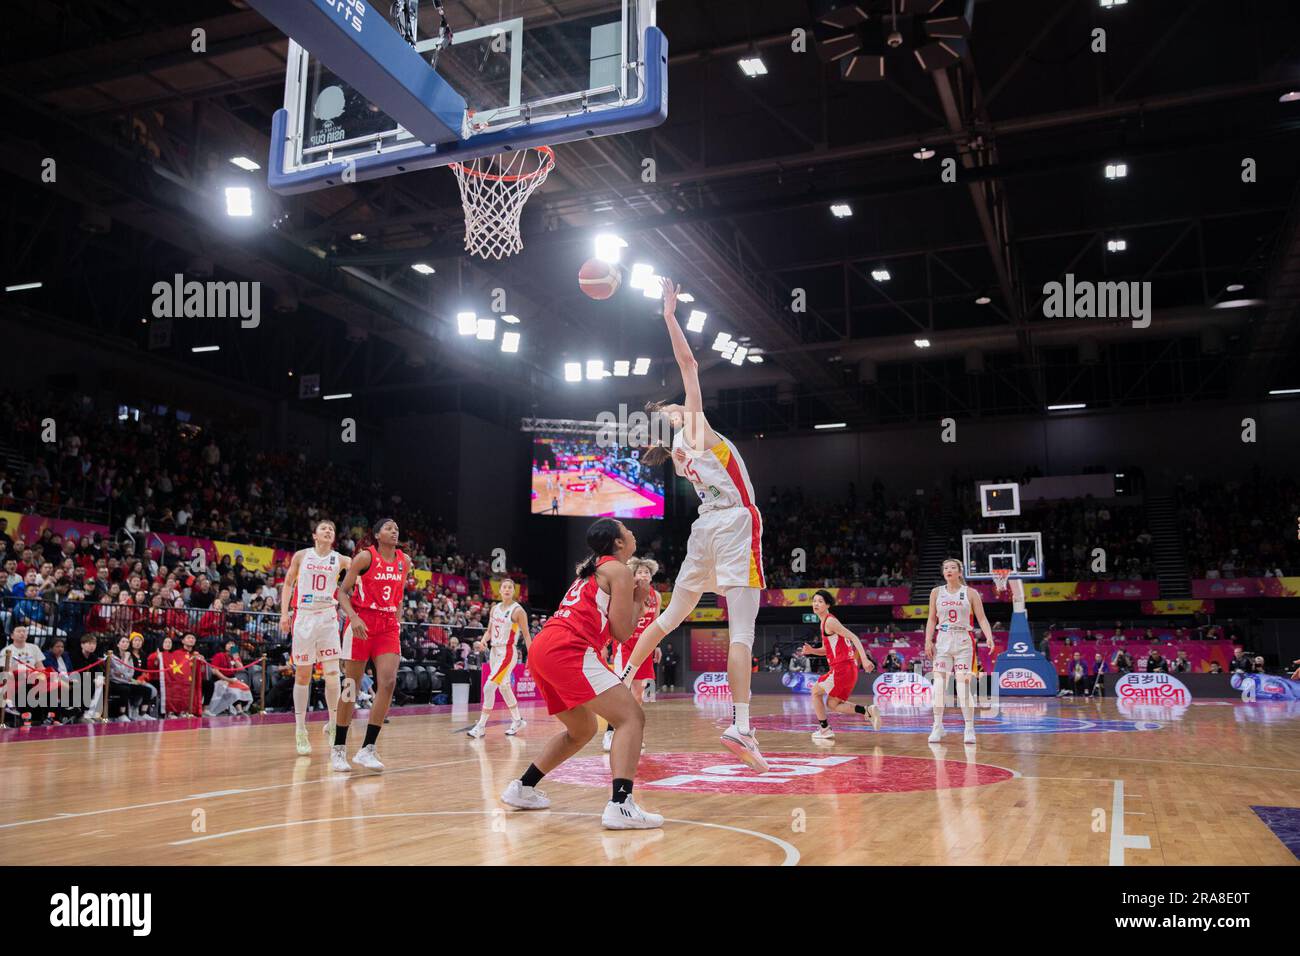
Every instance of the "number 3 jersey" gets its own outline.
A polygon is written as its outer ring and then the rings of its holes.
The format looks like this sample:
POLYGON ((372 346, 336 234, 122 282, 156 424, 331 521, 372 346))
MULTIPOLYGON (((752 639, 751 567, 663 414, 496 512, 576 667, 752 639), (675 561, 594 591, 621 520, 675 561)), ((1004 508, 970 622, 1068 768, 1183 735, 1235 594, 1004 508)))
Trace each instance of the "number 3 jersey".
POLYGON ((368 550, 372 556, 369 567, 358 576, 352 601, 353 607, 382 612, 396 612, 400 606, 403 597, 408 567, 407 558, 401 550, 396 550, 394 560, 390 562, 384 560, 377 547, 371 546, 368 550))

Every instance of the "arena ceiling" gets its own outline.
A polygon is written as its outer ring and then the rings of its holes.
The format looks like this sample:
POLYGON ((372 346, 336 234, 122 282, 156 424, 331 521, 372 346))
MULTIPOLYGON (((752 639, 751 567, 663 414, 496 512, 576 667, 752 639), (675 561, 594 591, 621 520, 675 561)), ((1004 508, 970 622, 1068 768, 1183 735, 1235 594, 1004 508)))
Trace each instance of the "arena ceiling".
MULTIPOLYGON (((992 0, 955 4, 973 26, 954 66, 926 73, 905 48, 888 56, 884 80, 854 83, 815 54, 791 51, 791 30, 811 27, 818 4, 795 0, 659 0, 658 22, 670 39, 670 117, 658 130, 558 146, 558 168, 526 210, 523 253, 500 264, 468 259, 461 249, 462 210, 451 172, 434 170, 286 198, 228 164, 232 155, 265 158, 272 112, 282 103, 286 40, 240 0, 13 0, 2 74, 9 129, 3 146, 6 282, 43 281, 40 291, 4 295, 1 315, 137 346, 154 361, 190 363, 268 393, 299 400, 290 371, 321 374, 324 390, 351 391, 361 414, 377 414, 397 396, 405 407, 468 411, 507 423, 525 415, 584 417, 671 390, 676 376, 655 302, 629 294, 594 303, 580 294, 575 275, 597 232, 617 232, 629 242, 629 256, 679 280, 710 316, 700 355, 708 401, 725 427, 740 434, 804 429, 830 420, 860 427, 954 416, 1039 415, 1054 402, 1105 408, 1263 397, 1270 388, 1298 387, 1296 317, 1300 302, 1300 103, 1279 100, 1300 85, 1300 10, 1290 0, 1137 0, 1106 10, 1095 0, 992 0), (175 274, 260 281, 273 299, 262 327, 175 322, 169 345, 148 348, 152 284, 175 274), (1042 287, 1068 272, 1087 280, 1152 282, 1152 325, 1043 316, 1042 287), (486 311, 493 288, 505 288, 525 339, 518 357, 455 334, 456 311, 486 311), (564 383, 563 362, 647 356, 655 359, 650 376, 564 383), (722 329, 764 351, 764 363, 732 367, 707 346, 722 329), (227 220, 218 197, 235 180, 258 185, 253 221, 227 220), (747 79, 736 61, 757 51, 769 73, 747 79), (192 29, 205 28, 207 53, 191 52, 192 29), (57 181, 42 182, 43 158, 57 159, 57 181), (1106 180, 1106 164, 1127 163, 1127 178, 1106 180), (957 161, 957 183, 941 180, 941 162, 957 161), (1262 299, 1255 307, 1214 308, 1228 299, 1262 299), (1257 181, 1242 182, 1244 158, 1256 160, 1257 181), (191 355, 197 343, 222 344, 218 355, 191 355), (1106 53, 1092 52, 1094 29, 1106 30, 1106 53), (655 160, 655 182, 641 179, 646 157, 655 160), (849 203, 852 217, 833 217, 832 203, 849 203)), ((453 24, 491 20, 498 0, 447 0, 453 24)), ((583 0, 536 0, 556 17, 581 8, 583 0)))

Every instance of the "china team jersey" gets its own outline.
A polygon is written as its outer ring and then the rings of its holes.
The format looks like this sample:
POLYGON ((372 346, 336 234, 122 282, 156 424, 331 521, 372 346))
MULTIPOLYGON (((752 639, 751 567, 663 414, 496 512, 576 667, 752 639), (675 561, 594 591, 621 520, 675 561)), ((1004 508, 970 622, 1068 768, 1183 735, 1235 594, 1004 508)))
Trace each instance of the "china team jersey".
POLYGON ((956 592, 950 592, 946 585, 940 585, 936 600, 937 628, 940 633, 966 633, 970 632, 971 612, 971 605, 965 584, 956 592))
POLYGON ((408 567, 407 559, 401 550, 397 550, 393 562, 384 561, 377 547, 371 546, 368 550, 371 555, 371 562, 367 570, 358 576, 352 602, 354 607, 377 611, 396 612, 400 606, 403 596, 408 567))
MULTIPOLYGON (((601 589, 594 573, 589 577, 575 580, 562 600, 556 612, 546 623, 547 628, 555 627, 569 631, 599 652, 609 639, 608 614, 610 595, 601 589)), ((597 560, 597 567, 616 559, 612 556, 605 556, 597 560)))
POLYGON ((506 648, 511 648, 516 646, 520 636, 520 629, 512 618, 513 612, 521 606, 515 602, 507 606, 499 602, 491 611, 489 625, 489 644, 493 653, 499 654, 506 648))
POLYGON ((694 451, 686 445, 685 429, 680 429, 674 437, 672 445, 674 467, 677 474, 691 482, 700 500, 699 513, 729 508, 747 508, 757 514, 754 491, 745 466, 736 448, 728 439, 719 434, 717 444, 703 451, 694 451))
POLYGON ((297 610, 332 609, 337 605, 336 596, 340 567, 339 554, 332 550, 325 556, 319 555, 314 548, 303 552, 295 585, 297 610))
POLYGON ((832 615, 828 615, 821 625, 821 634, 823 647, 826 651, 828 664, 832 668, 848 665, 856 666, 855 655, 852 645, 846 638, 828 630, 828 626, 831 622, 836 620, 832 615))

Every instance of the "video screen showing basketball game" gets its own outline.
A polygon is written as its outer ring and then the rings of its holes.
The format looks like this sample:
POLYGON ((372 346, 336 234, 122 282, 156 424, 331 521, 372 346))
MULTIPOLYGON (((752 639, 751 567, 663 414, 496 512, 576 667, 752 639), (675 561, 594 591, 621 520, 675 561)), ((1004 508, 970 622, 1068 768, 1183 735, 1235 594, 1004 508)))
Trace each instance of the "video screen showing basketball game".
POLYGON ((603 447, 594 436, 565 435, 553 437, 538 436, 534 438, 532 462, 531 513, 569 517, 663 518, 665 489, 662 469, 641 465, 638 449, 603 447))

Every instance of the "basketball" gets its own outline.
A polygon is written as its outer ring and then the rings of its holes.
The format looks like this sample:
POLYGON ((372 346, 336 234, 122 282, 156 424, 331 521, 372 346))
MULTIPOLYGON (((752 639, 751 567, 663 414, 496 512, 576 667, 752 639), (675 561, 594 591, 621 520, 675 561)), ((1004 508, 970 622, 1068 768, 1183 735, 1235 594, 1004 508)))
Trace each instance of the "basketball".
POLYGON ((610 298, 618 289, 621 283, 621 273, 616 265, 593 258, 585 262, 579 271, 579 284, 582 291, 593 300, 604 300, 610 298))

